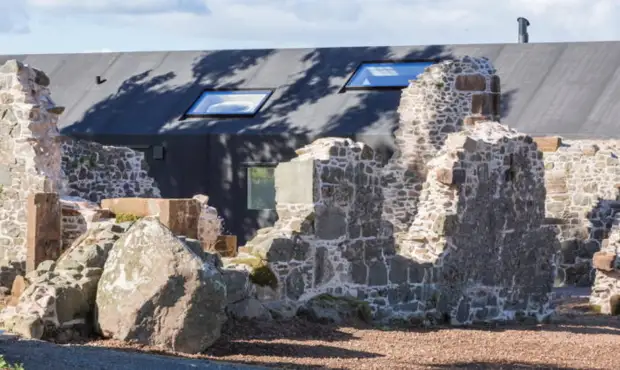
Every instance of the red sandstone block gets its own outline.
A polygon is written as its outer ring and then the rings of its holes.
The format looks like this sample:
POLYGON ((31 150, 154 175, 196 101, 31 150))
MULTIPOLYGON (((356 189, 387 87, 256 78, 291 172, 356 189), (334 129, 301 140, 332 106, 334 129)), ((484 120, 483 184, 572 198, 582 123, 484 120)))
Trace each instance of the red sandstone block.
POLYGON ((561 137, 533 137, 534 142, 537 144, 539 150, 543 152, 553 152, 557 151, 561 144, 561 137))
POLYGON ((488 121, 492 120, 492 118, 488 116, 480 115, 474 115, 472 116, 468 116, 464 118, 464 125, 474 126, 477 122, 488 121))
POLYGON ((486 78, 479 74, 471 74, 469 75, 458 75, 455 82, 455 89, 463 91, 486 91, 486 78))
POLYGON ((176 235, 182 235, 193 239, 197 238, 197 227, 200 214, 200 204, 198 200, 189 198, 183 199, 138 198, 116 198, 102 200, 101 205, 102 209, 107 209, 116 214, 129 214, 139 217, 154 216, 158 216, 161 222, 171 230, 176 235))
POLYGON ((232 235, 221 235, 218 236, 215 244, 212 250, 207 250, 207 252, 217 252, 220 256, 225 257, 235 257, 237 254, 237 240, 236 236, 232 235))
POLYGON ((496 75, 493 75, 491 79, 491 92, 496 93, 500 93, 501 91, 500 81, 500 77, 496 75))
POLYGON ((26 235, 27 253, 26 268, 27 272, 35 270, 39 263, 46 260, 54 260, 61 254, 61 223, 62 215, 59 195, 56 193, 34 193, 29 195, 27 202, 27 228, 26 235))
POLYGON ((608 272, 613 271, 615 266, 616 254, 608 252, 603 252, 599 251, 593 255, 592 264, 595 269, 602 271, 608 272))
POLYGON ((19 274, 14 280, 11 289, 11 296, 10 300, 8 304, 10 306, 16 306, 22 294, 29 285, 24 277, 19 274))

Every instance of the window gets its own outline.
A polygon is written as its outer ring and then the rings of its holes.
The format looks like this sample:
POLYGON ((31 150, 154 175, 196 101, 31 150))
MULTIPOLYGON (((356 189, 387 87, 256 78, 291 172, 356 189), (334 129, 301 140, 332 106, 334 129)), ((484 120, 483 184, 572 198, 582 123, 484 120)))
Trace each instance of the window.
POLYGON ((384 88, 401 88, 409 86, 409 80, 415 80, 419 74, 423 73, 425 68, 435 63, 430 60, 425 62, 391 62, 365 63, 361 64, 346 85, 345 89, 361 89, 384 88))
POLYGON ((270 96, 272 92, 271 90, 239 90, 219 91, 213 90, 211 91, 204 91, 198 99, 186 113, 186 117, 224 116, 252 116, 256 114, 270 96))
POLYGON ((271 210, 275 209, 275 180, 274 176, 275 166, 255 166, 253 167, 248 167, 247 170, 248 191, 247 204, 248 209, 253 210, 271 210))

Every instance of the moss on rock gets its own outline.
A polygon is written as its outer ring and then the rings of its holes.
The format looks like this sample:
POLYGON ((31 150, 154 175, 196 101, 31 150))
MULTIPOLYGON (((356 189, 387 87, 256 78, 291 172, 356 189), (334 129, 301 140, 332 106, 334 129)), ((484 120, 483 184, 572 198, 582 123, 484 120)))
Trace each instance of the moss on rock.
POLYGON ((268 286, 274 289, 276 289, 278 285, 278 281, 277 277, 266 264, 253 269, 249 276, 251 282, 257 285, 262 286, 268 286))

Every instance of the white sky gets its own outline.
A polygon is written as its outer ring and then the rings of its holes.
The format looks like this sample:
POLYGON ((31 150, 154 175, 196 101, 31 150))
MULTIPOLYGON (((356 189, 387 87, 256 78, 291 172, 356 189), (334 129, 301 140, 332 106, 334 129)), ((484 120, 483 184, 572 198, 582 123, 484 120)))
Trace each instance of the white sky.
POLYGON ((0 54, 159 50, 216 49, 335 46, 448 44, 455 43, 492 43, 517 42, 517 17, 524 16, 530 20, 530 42, 620 40, 620 0, 0 0, 0 54))

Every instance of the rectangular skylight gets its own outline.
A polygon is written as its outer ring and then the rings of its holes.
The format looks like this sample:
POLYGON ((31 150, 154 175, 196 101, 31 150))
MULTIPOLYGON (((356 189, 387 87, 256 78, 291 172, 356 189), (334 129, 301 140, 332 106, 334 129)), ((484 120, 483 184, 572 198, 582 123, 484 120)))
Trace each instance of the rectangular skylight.
POLYGON ((268 90, 222 90, 218 91, 204 91, 201 95, 187 112, 185 116, 190 117, 223 116, 252 116, 256 114, 271 95, 272 91, 268 90))
POLYGON ((360 65, 346 85, 346 89, 361 89, 384 88, 402 88, 408 86, 410 80, 415 80, 419 74, 423 73, 425 68, 435 63, 428 60, 428 62, 390 62, 364 63, 360 65))

